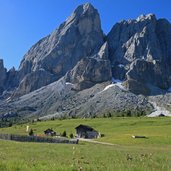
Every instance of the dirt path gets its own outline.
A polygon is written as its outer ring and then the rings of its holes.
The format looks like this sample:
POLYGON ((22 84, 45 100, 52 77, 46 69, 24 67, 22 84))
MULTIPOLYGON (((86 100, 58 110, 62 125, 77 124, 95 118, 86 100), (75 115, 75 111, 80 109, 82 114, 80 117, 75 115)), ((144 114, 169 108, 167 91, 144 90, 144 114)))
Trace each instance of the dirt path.
POLYGON ((118 144, 114 144, 106 142, 101 142, 90 139, 87 139, 79 138, 79 141, 89 142, 92 143, 105 145, 114 146, 120 146, 118 144))

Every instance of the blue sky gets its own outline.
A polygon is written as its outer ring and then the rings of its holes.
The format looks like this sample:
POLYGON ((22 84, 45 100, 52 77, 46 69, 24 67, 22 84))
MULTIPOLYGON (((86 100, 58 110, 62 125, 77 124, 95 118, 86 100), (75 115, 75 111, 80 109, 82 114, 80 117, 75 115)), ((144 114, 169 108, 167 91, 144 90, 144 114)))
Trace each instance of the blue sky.
POLYGON ((108 33, 114 24, 119 21, 123 19, 137 18, 140 14, 155 13, 158 18, 166 18, 171 22, 171 0, 88 0, 90 1, 84 0, 0 0, 0 58, 4 59, 5 67, 9 69, 14 66, 18 69, 19 64, 23 56, 33 44, 43 37, 49 34, 63 22, 73 11, 77 6, 86 2, 92 3, 99 12, 101 17, 102 28, 105 33, 108 33))

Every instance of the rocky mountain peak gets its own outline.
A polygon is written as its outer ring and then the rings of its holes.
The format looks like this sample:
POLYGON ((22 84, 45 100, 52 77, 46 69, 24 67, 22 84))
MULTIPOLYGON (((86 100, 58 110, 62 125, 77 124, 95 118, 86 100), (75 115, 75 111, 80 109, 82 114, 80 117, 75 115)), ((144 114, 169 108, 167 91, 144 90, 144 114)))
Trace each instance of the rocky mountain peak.
POLYGON ((4 74, 5 75, 7 71, 5 67, 4 66, 3 59, 0 59, 0 80, 3 76, 4 78, 4 74))
POLYGON ((13 67, 8 71, 11 72, 15 72, 16 71, 15 67, 13 67))
POLYGON ((147 20, 156 21, 156 17, 155 14, 151 13, 146 15, 143 14, 139 16, 136 20, 138 21, 136 22, 143 22, 141 21, 147 20))
POLYGON ((92 3, 85 3, 85 4, 78 6, 74 12, 75 15, 80 15, 78 16, 88 14, 93 14, 93 13, 98 11, 90 4, 92 3))
POLYGON ((0 60, 0 95, 1 95, 4 89, 4 85, 6 77, 6 72, 7 72, 6 68, 4 68, 3 60, 1 58, 0 60))
POLYGON ((132 91, 138 94, 148 94, 150 91, 146 85, 152 85, 166 90, 167 88, 171 86, 170 74, 171 72, 169 65, 171 64, 170 56, 171 52, 171 24, 165 20, 161 19, 157 20, 155 14, 149 14, 145 15, 141 15, 135 20, 123 21, 115 25, 107 36, 107 40, 109 45, 109 57, 111 61, 112 65, 112 76, 118 79, 127 80, 127 87, 132 91), (122 66, 123 67, 117 67, 122 66))
POLYGON ((3 59, 0 59, 0 68, 4 68, 3 59))
POLYGON ((49 35, 39 41, 34 45, 31 48, 26 54, 23 59, 20 65, 19 72, 19 80, 20 84, 17 90, 19 95, 25 94, 29 92, 37 89, 61 78, 70 70, 83 58, 91 56, 97 54, 97 53, 104 42, 104 36, 102 31, 101 26, 100 18, 98 12, 91 4, 87 3, 76 8, 76 9, 67 20, 63 23, 54 31, 49 35), (37 80, 41 78, 41 81, 37 81, 37 80), (20 92, 21 89, 25 89, 23 90, 20 92))
POLYGON ((92 30, 96 31, 94 32, 99 32, 101 29, 101 24, 99 14, 97 10, 89 3, 88 3, 81 5, 76 8, 76 9, 72 14, 66 21, 64 25, 68 27, 68 25, 70 26, 72 24, 77 25, 81 34, 84 34, 91 33, 92 30))

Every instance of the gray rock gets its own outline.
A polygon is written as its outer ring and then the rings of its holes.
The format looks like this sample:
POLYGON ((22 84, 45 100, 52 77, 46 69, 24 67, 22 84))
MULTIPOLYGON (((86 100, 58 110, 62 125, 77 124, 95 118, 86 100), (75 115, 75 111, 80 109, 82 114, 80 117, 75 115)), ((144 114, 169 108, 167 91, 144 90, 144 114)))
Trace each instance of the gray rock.
POLYGON ((171 65, 171 24, 165 19, 160 19, 157 21, 156 30, 156 34, 158 38, 160 46, 160 47, 162 54, 162 61, 170 65, 171 65))
POLYGON ((0 60, 0 96, 2 94, 5 88, 5 81, 7 72, 6 68, 4 68, 3 60, 1 58, 0 60))
MULTIPOLYGON (((54 31, 48 36, 42 39, 31 48, 24 57, 20 65, 19 70, 19 79, 23 82, 29 79, 24 78, 32 75, 35 75, 31 72, 36 72, 40 69, 44 69, 46 72, 50 73, 55 76, 56 80, 60 79, 63 76, 76 65, 78 61, 79 61, 83 58, 90 56, 98 52, 99 48, 103 45, 103 33, 101 29, 100 17, 97 11, 91 4, 87 3, 88 4, 81 5, 77 8, 69 18, 54 31)), ((47 77, 40 77, 45 80, 40 83, 43 83, 31 88, 30 91, 36 89, 46 85, 51 82, 46 81, 47 77)), ((38 81, 33 79, 32 77, 32 82, 38 81)), ((20 89, 24 86, 19 86, 20 89)), ((20 91, 24 92, 24 90, 20 91)), ((25 91, 28 93, 29 91, 25 91)), ((53 81, 53 79, 50 80, 53 81)))
POLYGON ((147 15, 142 15, 135 20, 122 21, 114 26, 108 35, 107 39, 109 46, 109 58, 112 64, 112 73, 113 77, 122 80, 126 80, 126 84, 129 89, 135 93, 145 93, 150 92, 147 87, 148 84, 158 87, 162 89, 167 89, 170 85, 171 68, 170 67, 171 37, 171 24, 167 20, 163 19, 157 20, 154 14, 149 14, 147 15), (140 84, 145 88, 137 90, 140 84), (124 67, 117 67, 122 65, 124 67))
POLYGON ((161 89, 168 89, 171 82, 170 75, 171 75, 171 71, 169 66, 160 62, 155 62, 157 61, 150 62, 143 60, 137 59, 131 64, 130 69, 126 74, 127 82, 127 88, 133 92, 137 94, 143 94, 147 95, 151 93, 150 88, 147 88, 149 84, 155 86, 159 87, 161 89), (129 84, 131 85, 128 85, 129 84))
POLYGON ((165 93, 167 92, 164 93, 155 95, 156 96, 149 96, 149 101, 151 101, 155 103, 156 103, 156 105, 162 108, 171 112, 171 93, 169 92, 165 93))
POLYGON ((16 70, 13 66, 7 73, 6 81, 5 82, 5 86, 7 90, 13 90, 18 84, 18 71, 16 71, 16 70))
POLYGON ((143 96, 138 96, 130 92, 122 90, 116 85, 106 89, 106 88, 101 91, 97 92, 99 93, 94 94, 94 96, 85 103, 80 105, 79 109, 77 109, 75 113, 79 113, 80 116, 85 117, 91 117, 108 115, 109 114, 113 116, 129 116, 133 115, 138 116, 142 115, 147 114, 152 110, 152 106, 149 104, 147 99, 143 96))
POLYGON ((150 14, 146 16, 141 16, 139 17, 135 20, 122 21, 122 22, 116 24, 109 33, 107 37, 107 38, 109 45, 110 58, 112 62, 112 64, 118 63, 125 64, 131 63, 133 61, 138 58, 141 59, 145 59, 148 61, 150 61, 154 59, 160 59, 161 57, 161 52, 160 48, 158 48, 160 44, 159 43, 156 33, 155 34, 157 20, 156 19, 155 15, 151 14, 150 14))
POLYGON ((150 90, 147 85, 142 82, 132 79, 129 79, 124 82, 124 85, 129 91, 134 92, 132 93, 139 95, 137 94, 149 95, 150 94, 150 90))
POLYGON ((98 56, 98 58, 106 60, 109 60, 108 48, 108 44, 106 41, 100 49, 97 56, 98 56))
POLYGON ((55 81, 56 79, 55 75, 52 74, 48 72, 43 69, 39 69, 41 70, 37 70, 26 75, 20 83, 19 86, 15 92, 14 91, 13 98, 16 97, 18 97, 33 91, 43 86, 43 85, 47 85, 50 84, 50 83, 55 81))
POLYGON ((84 58, 80 61, 77 64, 71 71, 66 74, 66 78, 67 82, 72 82, 70 83, 75 84, 75 89, 80 90, 82 90, 86 88, 89 88, 95 84, 104 82, 109 81, 112 79, 111 71, 111 67, 110 62, 108 59, 108 48, 107 43, 104 43, 99 52, 95 55, 91 57, 84 58))
POLYGON ((95 85, 90 88, 85 89, 81 91, 74 91, 74 85, 67 83, 64 78, 48 85, 23 96, 22 96, 17 100, 5 102, 4 104, 0 103, 0 114, 5 113, 9 111, 13 111, 15 112, 24 119, 29 118, 36 118, 48 115, 59 117, 89 117, 102 116, 105 114, 111 113, 114 116, 121 116, 131 114, 130 111, 136 115, 148 114, 152 111, 152 107, 148 101, 144 96, 138 96, 128 91, 125 91, 121 89, 116 85, 113 84, 109 86, 110 82, 105 82, 95 85))
POLYGON ((0 97, 3 98, 9 98, 7 97, 11 96, 12 92, 17 85, 18 85, 17 76, 17 72, 14 67, 8 71, 7 70, 5 67, 4 69, 3 60, 0 60, 0 97))

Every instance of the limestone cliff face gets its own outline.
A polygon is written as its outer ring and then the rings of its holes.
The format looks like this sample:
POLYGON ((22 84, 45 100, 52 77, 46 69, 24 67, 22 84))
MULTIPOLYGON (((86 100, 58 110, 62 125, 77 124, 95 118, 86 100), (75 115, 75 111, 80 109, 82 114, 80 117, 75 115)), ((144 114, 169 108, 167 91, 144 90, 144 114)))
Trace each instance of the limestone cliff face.
POLYGON ((101 26, 100 19, 98 12, 91 4, 88 3, 78 6, 68 19, 63 23, 59 27, 46 37, 42 39, 32 46, 29 51, 25 54, 18 71, 13 68, 8 71, 4 68, 2 59, 0 62, 0 95, 7 90, 15 90, 12 97, 18 97, 27 94, 62 78, 73 84, 78 91, 82 90, 103 82, 112 80, 112 77, 124 81, 124 85, 131 91, 137 94, 143 94, 147 95, 151 93, 151 87, 155 86, 155 87, 166 90, 171 86, 171 24, 165 19, 156 19, 155 14, 142 15, 135 19, 129 20, 125 20, 115 24, 107 36, 104 36, 101 26))
POLYGON ((4 90, 5 87, 4 86, 5 81, 6 77, 6 72, 7 72, 5 68, 4 67, 3 61, 4 60, 0 59, 0 96, 4 90))
POLYGON ((150 97, 169 108, 170 97, 168 88, 171 87, 171 24, 165 19, 156 19, 155 14, 142 15, 136 19, 124 21, 115 24, 107 36, 104 35, 101 28, 100 18, 97 10, 91 4, 87 3, 78 7, 66 21, 50 34, 33 45, 25 55, 17 72, 14 67, 8 71, 5 68, 1 59, 0 62, 0 115, 12 111, 16 112, 19 116, 29 118, 29 114, 36 117, 49 114, 53 114, 58 117, 65 116, 71 117, 75 116, 88 117, 92 117, 110 112, 114 114, 119 114, 137 113, 138 116, 146 114, 153 110, 153 106, 148 100, 150 97), (112 79, 115 83, 111 84, 112 79), (149 95, 152 95, 148 98, 145 98, 149 95))
POLYGON ((50 83, 50 82, 54 82, 56 78, 54 75, 49 72, 46 71, 42 69, 43 70, 39 70, 35 72, 32 72, 26 75, 22 80, 19 85, 19 86, 15 92, 14 91, 13 97, 19 97, 23 95, 33 91, 43 86, 44 85, 46 85, 50 83))
POLYGON ((5 82, 5 86, 7 90, 13 89, 12 90, 17 86, 18 86, 18 72, 14 67, 10 69, 7 73, 5 82))
POLYGON ((27 53, 24 57, 20 65, 19 72, 19 80, 21 81, 21 85, 19 85, 18 92, 20 94, 25 94, 36 89, 48 84, 56 80, 57 80, 63 76, 71 69, 77 64, 77 62, 83 58, 91 56, 98 52, 99 48, 103 45, 103 33, 101 29, 100 17, 97 11, 91 4, 87 3, 88 4, 81 5, 76 9, 70 17, 53 32, 48 36, 44 38, 34 45, 27 53), (40 82, 33 78, 39 78, 39 73, 42 73, 42 70, 44 70, 45 75, 44 77, 40 76, 41 80, 40 82))
POLYGON ((4 60, 0 59, 0 96, 2 95, 5 90, 5 92, 13 90, 18 84, 17 77, 17 72, 14 67, 12 68, 8 71, 7 70, 4 66, 3 61, 4 60))
POLYGON ((111 67, 110 62, 108 58, 108 48, 107 41, 101 48, 99 52, 93 56, 84 58, 78 62, 76 66, 70 71, 66 74, 66 81, 70 82, 74 84, 75 84, 77 90, 82 90, 88 88, 95 85, 95 84, 100 83, 107 81, 110 81, 112 78, 111 71, 111 67))
MULTIPOLYGON (((171 66, 170 68, 171 60, 171 24, 167 20, 163 19, 157 20, 154 14, 149 14, 147 15, 142 15, 135 20, 122 21, 114 26, 108 35, 107 38, 109 45, 109 57, 111 61, 112 65, 112 73, 113 77, 126 81, 127 88, 134 92, 138 94, 144 94, 144 90, 140 87, 145 86, 142 88, 148 87, 147 84, 153 85, 163 89, 167 89, 171 86, 171 82, 170 78, 171 74, 171 66), (136 82, 138 85, 136 87, 136 82), (137 89, 139 86, 139 91, 137 89)), ((145 91, 150 93, 150 90, 145 91)))
POLYGON ((158 61, 149 62, 144 60, 142 60, 136 59, 131 65, 129 70, 126 74, 127 84, 128 87, 127 88, 137 94, 140 94, 149 95, 151 90, 150 91, 150 86, 155 86, 161 89, 166 90, 168 89, 171 84, 171 71, 170 66, 166 63, 162 63, 158 61), (134 80, 134 84, 130 83, 134 80), (143 90, 147 89, 146 90, 146 91, 143 90), (141 83, 141 87, 140 85, 141 83))
POLYGON ((156 32, 157 19, 156 19, 155 15, 151 14, 145 16, 143 15, 134 20, 123 21, 114 25, 107 37, 109 45, 110 54, 110 58, 112 62, 112 64, 120 63, 122 64, 126 64, 130 63, 136 59, 144 59, 148 61, 151 61, 155 59, 161 59, 162 57, 162 53, 160 48, 157 48, 161 45, 157 37, 156 32))

